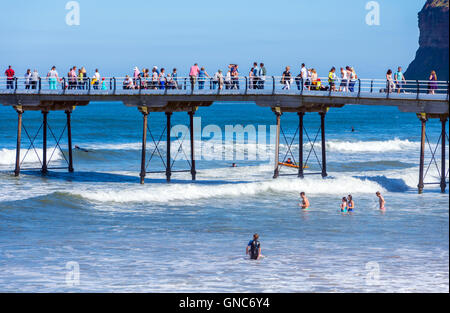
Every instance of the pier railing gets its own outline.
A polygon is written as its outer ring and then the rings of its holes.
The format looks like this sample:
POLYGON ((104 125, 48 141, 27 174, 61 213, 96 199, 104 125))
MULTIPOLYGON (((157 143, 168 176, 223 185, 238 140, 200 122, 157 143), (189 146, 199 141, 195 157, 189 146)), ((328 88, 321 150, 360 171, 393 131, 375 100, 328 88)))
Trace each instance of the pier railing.
POLYGON ((214 93, 223 94, 303 94, 311 95, 316 93, 327 94, 331 96, 337 96, 341 94, 347 94, 351 96, 359 96, 363 94, 383 95, 387 97, 397 94, 404 94, 415 95, 417 99, 425 97, 431 99, 436 95, 449 97, 449 81, 427 81, 423 80, 389 81, 382 79, 355 79, 345 80, 337 78, 332 80, 327 77, 320 77, 313 79, 304 79, 297 77, 284 78, 280 76, 250 77, 244 76, 228 78, 224 77, 217 79, 213 77, 198 77, 194 79, 190 77, 167 77, 155 79, 151 77, 105 77, 98 80, 91 78, 76 78, 64 77, 56 79, 40 77, 36 80, 17 77, 12 78, 0 77, 0 92, 21 93, 34 93, 49 92, 81 94, 95 92, 131 93, 162 94, 190 93, 201 94, 210 94, 214 93))

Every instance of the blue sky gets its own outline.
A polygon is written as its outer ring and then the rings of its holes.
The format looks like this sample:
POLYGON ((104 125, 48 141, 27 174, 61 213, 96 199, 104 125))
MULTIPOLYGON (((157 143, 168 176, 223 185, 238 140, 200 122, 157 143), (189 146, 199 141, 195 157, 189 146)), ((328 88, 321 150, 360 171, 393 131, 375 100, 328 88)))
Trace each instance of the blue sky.
POLYGON ((296 74, 302 62, 317 69, 320 75, 326 75, 331 66, 354 65, 360 77, 384 77, 385 70, 402 64, 405 69, 414 58, 418 45, 418 34, 417 15, 426 0, 380 0, 380 26, 368 26, 365 21, 368 12, 365 8, 367 0, 323 0, 319 1, 291 0, 278 1, 270 0, 229 0, 225 1, 183 0, 156 1, 152 0, 78 0, 80 7, 80 26, 70 26, 66 25, 66 0, 16 0, 0 2, 0 9, 3 17, 0 21, 0 68, 5 68, 11 63, 19 74, 30 68, 36 68, 42 73, 47 72, 51 65, 56 65, 61 74, 65 74, 71 65, 85 66, 90 74, 97 66, 103 76, 130 74, 134 66, 151 68, 154 64, 168 68, 177 67, 181 74, 185 74, 192 62, 197 62, 205 67, 212 75, 218 68, 224 69, 230 61, 240 64, 241 72, 247 72, 253 61, 264 62, 270 74, 280 75, 284 66, 289 65, 296 74))

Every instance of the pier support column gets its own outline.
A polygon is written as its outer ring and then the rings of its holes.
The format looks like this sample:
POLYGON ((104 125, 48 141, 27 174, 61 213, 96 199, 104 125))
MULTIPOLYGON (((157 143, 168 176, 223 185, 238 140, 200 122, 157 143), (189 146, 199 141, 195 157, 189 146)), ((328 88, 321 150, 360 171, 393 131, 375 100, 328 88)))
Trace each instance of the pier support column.
POLYGON ((327 173, 326 153, 326 147, 325 128, 325 112, 320 112, 321 122, 321 141, 322 155, 322 177, 324 178, 328 176, 327 173))
POLYGON ((191 159, 191 172, 192 180, 195 181, 196 179, 196 172, 195 155, 195 151, 194 132, 194 117, 195 111, 190 111, 189 113, 188 111, 190 123, 190 139, 191 159))
POLYGON ((424 187, 424 169, 425 149, 426 129, 426 123, 427 119, 425 114, 423 114, 419 116, 419 118, 421 122, 421 141, 420 156, 419 175, 418 192, 420 195, 423 191, 424 187))
POLYGON ((446 184, 446 163, 445 165, 446 157, 445 158, 446 150, 446 128, 447 116, 441 116, 441 168, 441 179, 440 184, 441 192, 445 194, 446 184))
POLYGON ((68 170, 70 173, 74 172, 73 163, 72 143, 71 124, 71 112, 70 110, 66 110, 65 113, 66 113, 67 121, 67 127, 68 143, 68 147, 69 165, 68 170))
POLYGON ((167 127, 167 138, 166 142, 167 146, 166 153, 167 153, 166 157, 166 163, 167 161, 166 168, 166 178, 167 182, 170 182, 171 178, 171 120, 172 112, 166 112, 167 127))
POLYGON ((282 114, 281 111, 275 111, 276 119, 276 129, 275 156, 275 163, 274 174, 273 178, 275 179, 279 177, 279 153, 280 137, 281 117, 282 114))
POLYGON ((43 124, 42 129, 43 127, 43 152, 42 169, 41 171, 44 175, 48 173, 47 166, 47 129, 48 127, 47 122, 47 118, 48 112, 46 111, 42 111, 43 117, 43 124))
POLYGON ((21 142, 22 122, 22 117, 23 111, 21 110, 17 110, 18 116, 18 123, 17 136, 16 153, 16 157, 15 170, 14 172, 16 177, 19 176, 20 172, 20 162, 21 142))
POLYGON ((305 113, 303 112, 298 112, 299 120, 299 164, 298 177, 300 178, 304 178, 304 173, 303 154, 303 135, 304 121, 304 117, 305 113))
POLYGON ((142 112, 143 116, 143 126, 142 141, 141 162, 140 180, 140 184, 144 184, 146 173, 146 149, 147 133, 148 113, 146 112, 142 112))

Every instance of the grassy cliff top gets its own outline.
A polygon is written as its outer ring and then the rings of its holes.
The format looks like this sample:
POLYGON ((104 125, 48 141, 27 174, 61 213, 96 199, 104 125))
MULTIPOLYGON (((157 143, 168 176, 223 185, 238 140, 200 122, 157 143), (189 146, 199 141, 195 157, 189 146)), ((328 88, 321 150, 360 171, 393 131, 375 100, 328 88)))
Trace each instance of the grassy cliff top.
POLYGON ((431 7, 433 8, 437 8, 441 7, 449 9, 449 0, 428 0, 425 5, 425 8, 431 7))

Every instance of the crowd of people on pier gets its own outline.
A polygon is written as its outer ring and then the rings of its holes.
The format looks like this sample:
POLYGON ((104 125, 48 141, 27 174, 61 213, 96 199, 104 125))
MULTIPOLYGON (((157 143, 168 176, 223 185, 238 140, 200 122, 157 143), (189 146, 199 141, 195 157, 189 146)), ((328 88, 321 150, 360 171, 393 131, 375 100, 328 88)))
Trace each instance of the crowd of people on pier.
MULTIPOLYGON (((188 76, 180 78, 176 67, 169 74, 164 67, 153 66, 151 71, 147 68, 134 67, 132 75, 127 74, 121 83, 123 89, 193 89, 197 86, 198 90, 209 89, 224 89, 228 90, 239 89, 242 81, 238 64, 228 64, 225 74, 220 68, 212 75, 208 74, 204 66, 200 66, 196 63, 190 67, 188 76)), ((280 77, 280 83, 283 90, 290 90, 293 86, 300 90, 316 90, 342 92, 354 92, 358 76, 353 66, 340 67, 338 71, 334 66, 329 70, 327 78, 323 81, 318 75, 317 70, 302 63, 297 75, 293 74, 290 66, 286 66, 280 77)), ((62 84, 62 88, 84 90, 89 88, 104 90, 112 89, 112 80, 101 76, 97 68, 89 78, 85 67, 72 66, 65 76, 60 76, 54 65, 44 76, 50 90, 57 90, 62 84)), ((244 77, 246 82, 246 89, 264 89, 267 81, 267 70, 263 62, 254 62, 249 71, 244 77)), ((399 93, 405 90, 407 82, 400 65, 395 73, 390 69, 386 72, 386 89, 379 90, 386 92, 395 92, 399 93)), ((37 89, 42 80, 38 70, 27 69, 22 81, 26 89, 37 89)), ((5 71, 6 81, 6 89, 16 89, 16 73, 10 65, 5 71)), ((434 94, 438 87, 437 73, 433 70, 428 78, 428 93, 434 94)))

